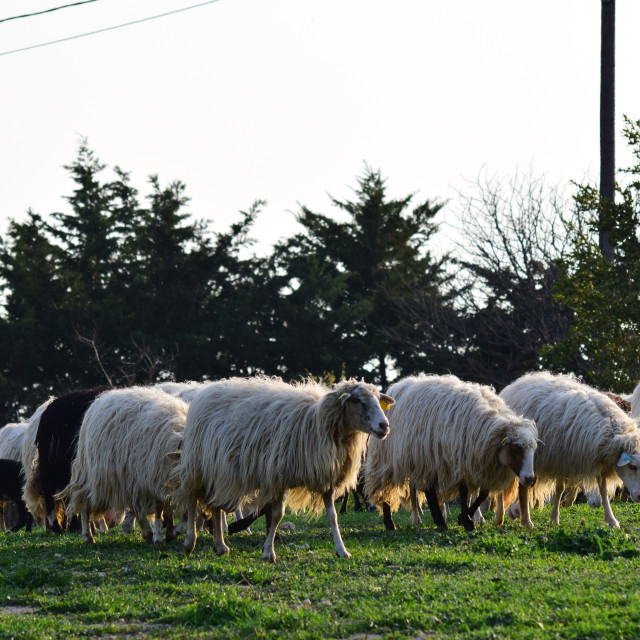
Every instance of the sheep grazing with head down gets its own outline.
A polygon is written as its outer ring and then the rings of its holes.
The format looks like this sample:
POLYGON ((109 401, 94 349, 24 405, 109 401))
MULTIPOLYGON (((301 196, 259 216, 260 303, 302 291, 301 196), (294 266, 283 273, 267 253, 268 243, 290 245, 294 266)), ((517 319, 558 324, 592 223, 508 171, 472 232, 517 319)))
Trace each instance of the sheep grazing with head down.
POLYGON ((57 533, 61 531, 56 514, 54 495, 66 486, 71 477, 71 465, 76 454, 77 440, 83 417, 87 409, 99 394, 109 389, 105 387, 72 392, 58 397, 49 404, 41 415, 35 439, 36 454, 30 467, 26 469, 23 496, 29 510, 34 513, 47 513, 50 529, 57 533))
POLYGON ((111 508, 123 512, 129 505, 140 523, 144 539, 159 545, 162 541, 162 511, 167 511, 167 542, 173 538, 172 518, 168 504, 167 483, 173 463, 168 454, 180 448, 188 404, 160 390, 147 387, 134 387, 105 392, 96 399, 85 413, 79 433, 76 457, 72 465, 70 482, 58 496, 67 503, 67 513, 81 513, 84 540, 89 543, 94 542, 89 526, 90 519, 100 518, 111 508), (152 532, 147 516, 154 512, 156 518, 152 532))
MULTIPOLYGON (((565 484, 582 486, 586 492, 598 486, 607 524, 617 528, 619 524, 612 512, 609 500, 611 485, 623 481, 633 501, 640 501, 640 431, 636 421, 605 394, 566 375, 554 375, 548 372, 538 372, 523 376, 504 388, 500 396, 513 410, 534 420, 544 445, 537 450, 535 464, 539 480, 535 493, 540 495, 556 493, 550 521, 557 524, 559 520, 559 503, 565 484)), ((529 513, 528 490, 521 487, 519 494, 521 524, 533 528, 529 513)))
POLYGON ((191 403, 178 465, 173 473, 180 486, 174 496, 176 504, 186 506, 188 527, 184 548, 188 555, 194 549, 197 537, 195 523, 198 504, 213 515, 214 549, 219 556, 229 553, 222 534, 221 510, 233 511, 249 498, 258 510, 268 509, 268 535, 263 547, 262 560, 275 563, 274 538, 285 504, 295 510, 306 508, 321 509, 324 504, 333 536, 335 549, 338 557, 349 557, 338 528, 334 497, 355 486, 362 456, 370 433, 380 439, 386 438, 389 430, 388 422, 381 406, 388 407, 394 402, 391 398, 380 394, 372 385, 353 381, 340 382, 332 388, 315 381, 288 384, 279 379, 255 378, 251 379, 230 379, 213 384, 201 390, 191 403))
POLYGON ((402 502, 406 504, 413 486, 418 493, 424 493, 435 524, 439 527, 447 528, 439 505, 460 493, 462 511, 457 522, 469 531, 474 529, 473 518, 477 508, 491 492, 504 490, 514 482, 514 473, 524 485, 533 485, 535 481, 533 459, 537 444, 537 431, 533 421, 516 416, 490 387, 464 382, 454 376, 425 375, 406 378, 390 386, 388 392, 397 402, 389 411, 390 435, 386 442, 371 442, 367 455, 365 478, 365 491, 370 500, 382 508, 384 525, 389 529, 395 529, 391 514, 402 502), (478 491, 478 496, 470 506, 468 500, 470 493, 478 491))

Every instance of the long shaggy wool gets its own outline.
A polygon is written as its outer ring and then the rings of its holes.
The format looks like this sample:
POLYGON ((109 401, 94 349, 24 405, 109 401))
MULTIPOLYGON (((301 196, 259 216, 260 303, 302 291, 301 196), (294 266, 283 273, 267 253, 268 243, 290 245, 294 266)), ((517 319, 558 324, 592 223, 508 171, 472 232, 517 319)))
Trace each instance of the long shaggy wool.
POLYGON ((287 496, 287 506, 294 510, 309 508, 319 511, 324 508, 322 494, 334 487, 336 496, 356 486, 361 457, 366 447, 367 434, 350 430, 345 412, 353 410, 339 398, 343 394, 380 399, 379 392, 371 385, 351 381, 338 384, 333 390, 321 383, 311 381, 289 384, 274 378, 241 379, 237 378, 212 383, 200 391, 191 403, 185 429, 180 464, 174 469, 174 476, 180 485, 175 494, 175 503, 187 505, 196 496, 202 508, 219 507, 231 512, 248 501, 261 505, 287 496))
POLYGON ((549 495, 554 492, 556 480, 563 480, 568 484, 580 485, 587 491, 594 489, 598 475, 606 478, 609 489, 622 484, 615 470, 618 459, 623 452, 630 454, 640 453, 640 433, 637 422, 620 408, 605 394, 566 375, 555 375, 548 372, 539 372, 523 376, 505 388, 500 395, 513 410, 535 420, 543 446, 538 447, 535 458, 535 468, 538 479, 535 489, 536 496, 549 495))
POLYGON ((514 472, 500 463, 498 457, 505 438, 527 450, 536 448, 537 431, 534 422, 515 415, 490 387, 464 382, 452 375, 423 375, 404 378, 391 386, 387 392, 397 401, 389 410, 390 433, 386 441, 370 441, 365 468, 365 492, 369 500, 379 505, 385 502, 395 511, 401 503, 407 504, 409 496, 409 483, 414 482, 418 492, 423 492, 435 484, 440 501, 445 501, 455 497, 460 483, 464 482, 471 493, 478 490, 503 491, 513 484, 514 472))
POLYGON ((68 513, 82 513, 88 508, 91 519, 99 519, 109 509, 123 510, 130 505, 135 514, 148 515, 154 512, 156 502, 167 503, 167 481, 175 462, 167 456, 180 448, 188 406, 183 401, 157 389, 146 387, 136 387, 106 392, 97 398, 85 413, 79 434, 76 458, 73 463, 70 482, 58 496, 66 502, 68 513))
POLYGON ((23 423, 9 423, 0 429, 0 458, 13 460, 22 463, 22 446, 23 440, 27 427, 27 422, 23 423))
POLYGON ((183 382, 169 382, 159 383, 153 386, 165 392, 181 399, 188 403, 190 403, 198 392, 203 388, 211 384, 211 382, 206 382, 187 381, 183 382))

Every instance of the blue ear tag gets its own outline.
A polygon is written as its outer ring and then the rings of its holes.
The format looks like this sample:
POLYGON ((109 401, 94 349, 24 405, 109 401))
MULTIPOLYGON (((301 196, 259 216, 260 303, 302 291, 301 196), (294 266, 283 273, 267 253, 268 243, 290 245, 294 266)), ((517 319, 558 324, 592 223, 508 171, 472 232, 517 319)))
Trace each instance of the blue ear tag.
POLYGON ((623 466, 632 462, 632 461, 629 455, 625 453, 623 453, 620 458, 617 464, 617 466, 623 466))

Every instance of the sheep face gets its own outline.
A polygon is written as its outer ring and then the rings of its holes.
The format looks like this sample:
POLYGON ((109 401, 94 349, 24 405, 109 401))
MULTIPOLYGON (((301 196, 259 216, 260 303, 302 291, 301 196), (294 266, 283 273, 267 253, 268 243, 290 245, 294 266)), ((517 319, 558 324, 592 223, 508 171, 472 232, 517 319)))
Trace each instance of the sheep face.
POLYGON ((640 463, 640 454, 632 454, 622 453, 618 460, 616 468, 617 473, 620 478, 629 492, 630 498, 635 502, 640 502, 640 475, 639 471, 640 463))
POLYGON ((502 464, 511 468, 518 478, 521 484, 525 486, 530 487, 534 485, 536 480, 533 463, 536 447, 527 447, 521 443, 513 442, 510 438, 506 438, 499 452, 499 459, 502 464))
POLYGON ((389 423, 382 407, 389 408, 395 401, 389 396, 383 394, 378 397, 377 392, 373 393, 370 387, 363 385, 356 385, 350 390, 340 394, 339 398, 344 408, 344 421, 347 432, 360 431, 370 434, 379 439, 385 439, 389 432, 389 423))

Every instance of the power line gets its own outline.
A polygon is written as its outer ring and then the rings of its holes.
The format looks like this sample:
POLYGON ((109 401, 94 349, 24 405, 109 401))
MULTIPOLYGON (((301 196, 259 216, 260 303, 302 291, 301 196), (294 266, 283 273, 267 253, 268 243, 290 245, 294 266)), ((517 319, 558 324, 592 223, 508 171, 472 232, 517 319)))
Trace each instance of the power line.
POLYGON ((23 18, 31 17, 48 13, 67 8, 85 4, 95 2, 98 0, 83 0, 83 1, 72 3, 37 12, 15 16, 10 17, 8 18, 0 19, 0 23, 23 18))
POLYGON ((84 33, 26 47, 4 52, 0 52, 0 56, 8 55, 64 42, 105 32, 133 25, 138 24, 158 18, 164 17, 196 8, 217 2, 220 0, 208 0, 208 1, 164 13, 151 16, 137 20, 89 32, 84 33))

